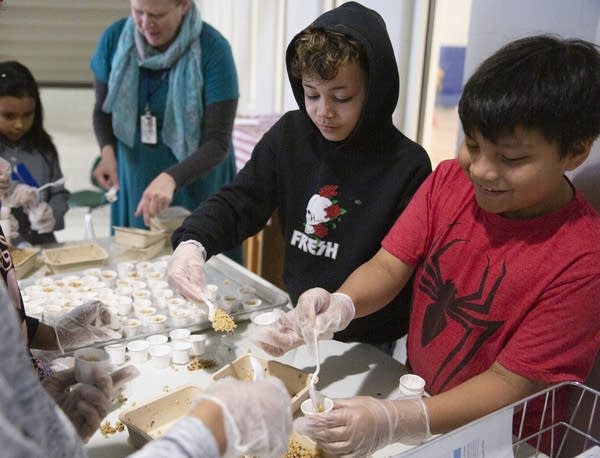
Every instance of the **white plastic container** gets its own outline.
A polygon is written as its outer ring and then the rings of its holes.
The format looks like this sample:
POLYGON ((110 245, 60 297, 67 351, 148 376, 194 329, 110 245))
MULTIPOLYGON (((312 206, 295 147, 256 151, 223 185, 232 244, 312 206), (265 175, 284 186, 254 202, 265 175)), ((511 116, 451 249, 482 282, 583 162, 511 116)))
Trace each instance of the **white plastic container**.
POLYGON ((202 334, 192 334, 187 338, 187 342, 189 342, 191 346, 190 353, 193 356, 199 356, 203 354, 205 350, 206 340, 206 335, 202 334))
POLYGON ((163 369, 168 367, 170 362, 171 346, 164 344, 151 346, 149 350, 150 358, 150 362, 153 367, 157 369, 163 369))
POLYGON ((399 380, 399 398, 416 398, 424 396, 425 386, 425 380, 419 376, 414 374, 406 374, 401 376, 399 380))
POLYGON ((121 343, 114 343, 116 344, 111 344, 104 347, 105 350, 108 354, 110 358, 111 363, 116 366, 123 364, 125 362, 126 350, 126 346, 121 343))
POLYGON ((191 344, 186 341, 175 341, 172 345, 172 360, 174 364, 185 364, 189 363, 189 360, 191 348, 191 344))
POLYGON ((154 335, 147 336, 145 340, 151 345, 149 346, 163 345, 167 344, 168 340, 168 336, 161 334, 154 334, 154 335))
POLYGON ((136 340, 128 343, 127 345, 127 349, 129 353, 130 360, 133 364, 137 364, 145 362, 147 358, 148 352, 150 345, 147 341, 143 340, 136 340))

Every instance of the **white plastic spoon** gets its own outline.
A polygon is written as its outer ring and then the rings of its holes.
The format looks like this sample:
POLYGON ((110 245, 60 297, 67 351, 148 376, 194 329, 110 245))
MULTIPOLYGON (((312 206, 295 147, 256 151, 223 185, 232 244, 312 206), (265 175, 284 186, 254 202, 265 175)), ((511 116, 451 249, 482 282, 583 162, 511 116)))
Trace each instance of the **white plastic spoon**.
POLYGON ((52 182, 47 183, 35 189, 38 193, 44 189, 51 187, 59 186, 64 184, 65 183, 65 179, 66 178, 62 177, 52 182))
POLYGON ((318 340, 316 332, 314 334, 314 342, 316 365, 315 371, 312 375, 309 381, 309 395, 313 405, 314 412, 317 413, 321 412, 323 409, 323 395, 317 391, 315 386, 318 381, 318 375, 320 371, 320 358, 319 351, 318 340))

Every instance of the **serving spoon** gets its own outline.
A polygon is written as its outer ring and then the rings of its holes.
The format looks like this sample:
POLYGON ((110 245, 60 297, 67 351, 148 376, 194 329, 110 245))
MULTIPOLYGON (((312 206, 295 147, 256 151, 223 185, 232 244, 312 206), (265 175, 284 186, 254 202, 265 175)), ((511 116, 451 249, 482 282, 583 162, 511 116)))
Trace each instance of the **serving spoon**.
POLYGON ((311 400, 313 405, 313 409, 316 414, 322 411, 324 407, 323 402, 323 396, 316 388, 316 384, 318 381, 318 375, 320 371, 320 363, 319 346, 318 341, 317 334, 315 331, 314 336, 314 347, 315 351, 316 367, 314 372, 310 378, 308 386, 309 394, 311 400))

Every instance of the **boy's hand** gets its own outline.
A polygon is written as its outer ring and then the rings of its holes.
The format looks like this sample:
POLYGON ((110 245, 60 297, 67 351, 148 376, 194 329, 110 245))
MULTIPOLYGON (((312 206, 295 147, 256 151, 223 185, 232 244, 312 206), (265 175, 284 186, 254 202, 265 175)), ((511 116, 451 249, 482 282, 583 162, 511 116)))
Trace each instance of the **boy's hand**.
POLYGON ((316 415, 300 417, 294 423, 294 428, 298 433, 306 435, 315 441, 328 455, 337 456, 368 456, 377 450, 391 443, 400 442, 411 445, 417 445, 430 436, 429 421, 428 415, 425 405, 421 399, 397 400, 382 400, 364 396, 334 401, 333 411, 316 415))
POLYGON ((206 256, 206 251, 200 242, 193 240, 186 240, 178 245, 174 251, 168 263, 167 270, 167 278, 169 286, 187 299, 194 302, 202 302, 202 296, 206 289, 206 279, 204 271, 204 267, 206 256))
POLYGON ((298 331, 303 337, 304 341, 308 344, 313 344, 315 336, 318 338, 323 335, 333 333, 345 329, 354 317, 355 313, 354 305, 350 297, 342 293, 335 293, 331 294, 322 288, 313 288, 303 293, 299 298, 294 314, 296 324, 298 331))

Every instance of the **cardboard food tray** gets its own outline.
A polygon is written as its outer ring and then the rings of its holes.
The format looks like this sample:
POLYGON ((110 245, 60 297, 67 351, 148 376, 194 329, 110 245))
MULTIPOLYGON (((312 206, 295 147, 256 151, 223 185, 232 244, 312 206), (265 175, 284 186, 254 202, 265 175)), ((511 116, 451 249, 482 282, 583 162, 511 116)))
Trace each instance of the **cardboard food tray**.
POLYGON ((116 243, 129 247, 143 249, 155 244, 162 240, 163 242, 166 237, 165 233, 161 232, 136 228, 113 226, 115 232, 114 239, 116 243))
POLYGON ((95 267, 103 264, 109 257, 107 252, 99 245, 95 243, 87 243, 89 244, 73 245, 56 248, 52 248, 43 250, 42 254, 44 258, 44 262, 51 268, 54 273, 60 273, 75 270, 80 270, 91 267, 95 267))
POLYGON ((149 441, 162 436, 173 424, 187 413, 191 407, 192 401, 197 396, 203 391, 201 387, 194 385, 185 385, 165 395, 162 395, 141 405, 131 408, 120 413, 119 420, 127 427, 131 444, 138 450, 149 441))
POLYGON ((161 233, 163 237, 154 243, 144 248, 134 248, 128 247, 127 252, 134 255, 135 260, 146 260, 151 259, 161 253, 164 247, 167 240, 164 233, 161 233))
POLYGON ((33 270, 34 270, 37 265, 37 256, 40 251, 40 248, 14 248, 9 250, 10 251, 13 262, 15 268, 17 279, 21 279, 33 270))
MULTIPOLYGON (((302 402, 308 398, 308 382, 310 375, 292 366, 275 361, 254 357, 264 369, 265 374, 279 378, 284 384, 288 392, 292 399, 292 414, 298 411, 302 402)), ((230 376, 237 379, 249 381, 253 380, 254 371, 250 361, 250 355, 243 355, 214 373, 212 377, 215 380, 230 376)))

